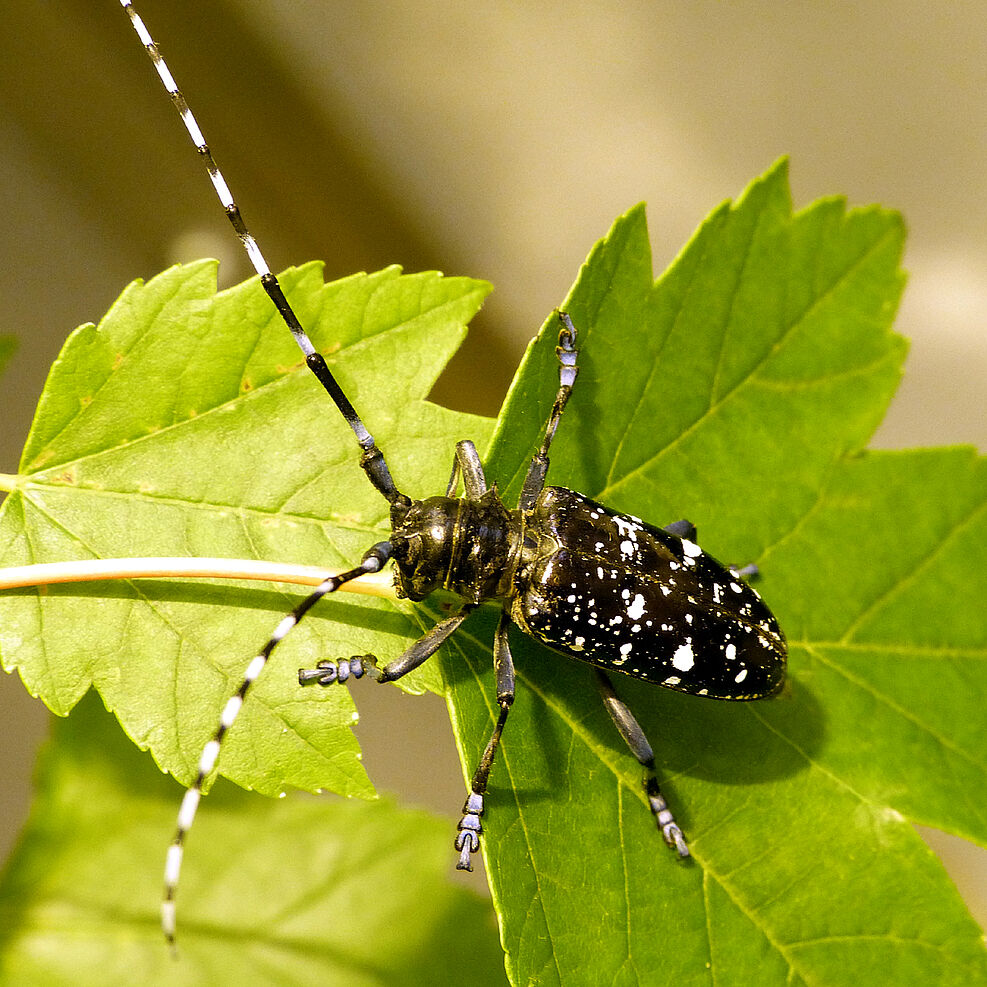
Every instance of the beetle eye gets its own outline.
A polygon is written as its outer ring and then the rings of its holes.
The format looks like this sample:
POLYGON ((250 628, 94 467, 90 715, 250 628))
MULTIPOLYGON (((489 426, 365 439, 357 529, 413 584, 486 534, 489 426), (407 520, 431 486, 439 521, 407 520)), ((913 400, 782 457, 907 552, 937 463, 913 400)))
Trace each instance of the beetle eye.
POLYGON ((405 537, 392 539, 392 557, 397 564, 415 566, 421 555, 421 536, 412 535, 405 537))

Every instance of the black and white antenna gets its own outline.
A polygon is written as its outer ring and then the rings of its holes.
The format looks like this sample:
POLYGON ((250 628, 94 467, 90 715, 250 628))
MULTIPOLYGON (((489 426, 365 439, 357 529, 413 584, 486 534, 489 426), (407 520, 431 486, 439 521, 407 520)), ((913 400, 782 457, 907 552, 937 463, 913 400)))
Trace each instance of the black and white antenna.
MULTIPOLYGON (((130 0, 120 0, 141 42, 145 48, 197 151, 204 161, 217 196, 264 287, 304 355, 307 365, 322 385, 355 435, 362 452, 360 464, 373 485, 392 506, 392 514, 401 515, 411 500, 396 487, 382 452, 305 331, 286 298, 279 282, 245 223, 231 191, 217 165, 194 116, 152 37, 130 0)), ((341 574, 329 576, 284 619, 246 669, 238 689, 225 705, 218 728, 201 753, 196 778, 186 792, 179 809, 176 831, 166 857, 164 892, 161 911, 163 931, 168 942, 174 947, 176 923, 175 900, 186 836, 193 822, 206 780, 215 768, 223 740, 239 713, 247 693, 265 666, 275 648, 317 602, 353 579, 380 571, 391 558, 391 543, 385 541, 374 546, 366 553, 358 566, 341 574)))
POLYGON ((197 151, 204 162, 216 193, 262 284, 304 355, 308 366, 332 399, 344 419, 353 431, 362 450, 361 465, 376 489, 392 504, 404 504, 409 500, 396 488, 385 460, 375 441, 327 365, 322 355, 318 353, 290 305, 275 274, 271 271, 256 240, 247 227, 230 189, 216 162, 197 122, 157 46, 130 0, 120 0, 121 5, 129 14, 133 27, 150 58, 197 151))

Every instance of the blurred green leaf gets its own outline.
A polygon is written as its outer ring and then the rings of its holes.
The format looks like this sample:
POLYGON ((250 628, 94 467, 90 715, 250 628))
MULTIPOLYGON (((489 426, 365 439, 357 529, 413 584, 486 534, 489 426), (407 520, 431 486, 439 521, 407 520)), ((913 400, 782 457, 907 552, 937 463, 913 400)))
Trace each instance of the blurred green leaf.
POLYGON ((164 984, 310 984, 357 985, 451 983, 468 967, 472 984, 504 984, 503 961, 489 904, 464 888, 448 883, 448 824, 421 811, 400 810, 388 801, 370 803, 296 797, 275 801, 259 800, 224 784, 216 786, 189 842, 191 856, 182 885, 178 957, 174 959, 163 941, 158 918, 163 848, 173 827, 179 789, 128 742, 94 696, 88 696, 66 720, 56 721, 40 765, 37 796, 28 825, 0 881, 0 982, 13 985, 164 984))
POLYGON ((16 340, 12 337, 6 337, 0 336, 0 373, 4 370, 15 352, 17 347, 16 340))

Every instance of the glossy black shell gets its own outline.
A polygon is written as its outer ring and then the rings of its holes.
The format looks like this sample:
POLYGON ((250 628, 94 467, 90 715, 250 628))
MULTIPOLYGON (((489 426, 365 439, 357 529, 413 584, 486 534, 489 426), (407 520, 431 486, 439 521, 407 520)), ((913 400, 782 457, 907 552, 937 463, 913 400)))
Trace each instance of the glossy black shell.
POLYGON ((776 693, 784 680, 787 649, 779 624, 754 590, 692 542, 652 526, 632 516, 620 514, 563 487, 545 487, 524 519, 524 539, 509 606, 510 616, 522 631, 570 657, 686 693, 725 700, 751 700, 776 693))

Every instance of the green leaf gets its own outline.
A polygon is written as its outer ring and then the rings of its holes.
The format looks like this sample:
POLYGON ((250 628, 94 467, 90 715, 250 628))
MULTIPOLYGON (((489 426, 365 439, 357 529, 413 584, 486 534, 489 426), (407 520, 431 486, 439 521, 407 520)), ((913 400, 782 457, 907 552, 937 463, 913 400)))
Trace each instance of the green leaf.
MULTIPOLYGON (((987 594, 984 464, 967 449, 875 454, 862 451, 899 379, 905 346, 889 329, 900 288, 901 223, 894 214, 826 200, 792 216, 784 167, 775 167, 734 203, 715 210, 667 273, 654 284, 643 209, 630 210, 591 254, 565 304, 579 329, 579 379, 552 450, 550 479, 661 525, 688 516, 715 557, 762 566, 761 593, 780 619, 790 642, 790 684, 777 700, 746 704, 715 703, 616 678, 656 748, 662 784, 695 854, 682 864, 663 846, 644 803, 639 772, 602 708, 588 670, 515 635, 518 694, 491 779, 483 845, 512 981, 519 983, 987 983, 982 939, 943 871, 909 825, 913 819, 984 842, 982 710, 986 694, 982 602, 987 594)), ((299 362, 258 294, 221 316, 207 303, 211 294, 169 272, 113 309, 134 343, 106 346, 95 330, 82 330, 75 356, 53 373, 50 421, 32 434, 18 491, 2 507, 0 553, 11 562, 101 554, 243 554, 332 566, 355 560, 384 527, 384 507, 355 466, 354 441, 304 373, 283 372, 299 362), (82 369, 87 354, 104 370, 82 369)), ((232 587, 142 583, 109 592, 103 587, 19 594, 0 603, 0 656, 62 712, 94 681, 134 738, 185 779, 243 667, 295 596, 232 587)), ((270 793, 287 784, 366 793, 348 731, 352 710, 344 689, 310 698, 294 685, 294 669, 318 656, 366 652, 392 656, 441 610, 332 600, 290 640, 251 696, 221 761, 222 772, 270 793)), ((397 276, 385 272, 327 287, 336 324, 319 341, 343 340, 334 369, 384 448, 399 486, 418 497, 444 490, 455 440, 470 436, 486 449, 491 423, 443 412, 420 402, 481 288, 424 275, 408 295, 461 284, 459 301, 437 304, 427 332, 391 337, 394 315, 374 321, 363 314, 397 276)), ((474 615, 414 686, 445 686, 466 772, 471 772, 496 718, 490 651, 495 616, 488 607, 474 615)), ((549 319, 513 383, 486 458, 487 472, 512 503, 557 389, 556 320, 549 319)))
MULTIPOLYGON (((904 817, 987 842, 982 798, 985 779, 983 600, 987 594, 987 471, 970 450, 861 453, 898 381, 905 344, 888 329, 903 280, 897 266, 903 232, 897 216, 874 208, 847 213, 841 201, 827 199, 792 217, 783 166, 713 213, 667 273, 654 284, 643 210, 631 210, 593 252, 564 305, 579 328, 580 376, 553 450, 550 479, 660 524, 688 516, 714 556, 762 566, 761 592, 787 631, 791 653, 789 686, 778 700, 720 705, 618 677, 616 683, 655 744, 665 792, 690 840, 694 858, 682 865, 662 846, 645 806, 639 773, 601 707, 589 672, 517 637, 518 692, 487 801, 484 849, 513 982, 555 983, 955 983, 987 982, 981 937, 945 874, 904 817)), ((557 323, 551 318, 529 351, 498 423, 487 470, 515 494, 554 395, 557 323)), ((495 716, 487 630, 454 643, 444 662, 464 764, 476 763, 495 716)))
MULTIPOLYGON (((356 442, 305 364, 257 279, 216 295, 214 262, 200 262, 130 286, 99 325, 78 328, 53 366, 22 459, 17 487, 0 508, 0 557, 7 566, 42 561, 129 556, 225 556, 349 568, 386 530, 386 505, 359 470, 356 442)), ((189 781, 223 704, 237 687, 247 664, 301 594, 216 583, 140 582, 24 590, 0 601, 0 654, 7 669, 17 668, 29 690, 63 716, 93 684, 133 740, 180 780, 189 781)), ((386 449, 399 481, 418 491, 445 488, 455 441, 469 434, 484 448, 489 422, 436 407, 422 400, 465 333, 465 325, 489 289, 481 282, 428 273, 402 277, 396 268, 324 285, 318 263, 285 274, 283 285, 312 337, 386 449)), ((382 654, 396 654, 421 631, 411 608, 381 601, 353 603, 349 599, 326 605, 291 636, 256 687, 223 752, 221 771, 240 784, 273 795, 288 786, 366 796, 372 795, 351 730, 356 716, 347 690, 297 689, 296 669, 314 658, 366 652, 368 627, 382 654)), ((403 683, 415 692, 436 681, 436 671, 427 668, 403 683)))
POLYGON ((54 723, 54 735, 43 754, 32 817, 0 882, 0 981, 6 984, 196 984, 241 983, 358 985, 452 983, 468 965, 471 984, 504 984, 502 957, 488 903, 448 881, 448 824, 423 812, 402 810, 385 801, 370 803, 296 797, 277 801, 260 800, 219 784, 188 843, 192 855, 184 876, 177 961, 165 946, 158 920, 162 849, 172 828, 179 789, 129 743, 91 695, 67 719, 54 723))

